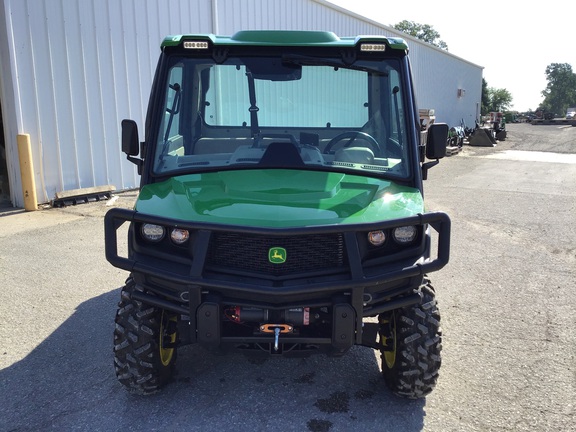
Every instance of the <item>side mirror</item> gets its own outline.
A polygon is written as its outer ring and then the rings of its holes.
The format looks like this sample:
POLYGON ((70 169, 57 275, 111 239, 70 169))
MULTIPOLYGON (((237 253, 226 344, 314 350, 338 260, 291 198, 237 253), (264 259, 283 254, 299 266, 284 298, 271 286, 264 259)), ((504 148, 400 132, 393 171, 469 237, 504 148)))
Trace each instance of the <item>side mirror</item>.
POLYGON ((139 153, 139 147, 138 128, 136 122, 133 120, 124 119, 121 123, 122 137, 122 151, 129 156, 137 156, 139 153))
POLYGON ((446 156, 446 151, 449 128, 448 125, 444 123, 433 123, 428 129, 427 135, 426 150, 426 158, 431 159, 440 159, 446 156))
POLYGON ((425 154, 426 158, 434 160, 430 162, 426 162, 422 164, 422 176, 423 180, 427 180, 428 170, 439 163, 439 159, 440 159, 446 156, 446 151, 449 128, 447 124, 443 123, 434 123, 428 127, 425 154))
POLYGON ((128 160, 136 165, 138 170, 138 174, 141 176, 143 167, 143 160, 134 156, 138 156, 140 143, 139 142, 137 123, 132 120, 124 119, 121 123, 122 138, 121 136, 122 144, 122 150, 127 156, 128 160))

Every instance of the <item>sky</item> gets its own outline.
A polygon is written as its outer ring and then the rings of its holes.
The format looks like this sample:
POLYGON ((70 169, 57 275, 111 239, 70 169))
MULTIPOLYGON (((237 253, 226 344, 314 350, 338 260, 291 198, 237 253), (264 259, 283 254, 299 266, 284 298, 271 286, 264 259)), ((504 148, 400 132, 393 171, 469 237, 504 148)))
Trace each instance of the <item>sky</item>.
POLYGON ((563 0, 533 2, 510 0, 487 2, 464 0, 407 0, 400 2, 385 0, 327 0, 330 2, 382 24, 391 26, 403 20, 430 25, 440 34, 440 39, 446 43, 450 53, 483 67, 483 76, 489 87, 508 90, 512 96, 512 109, 519 111, 536 110, 543 99, 542 92, 547 87, 546 67, 553 63, 569 63, 576 74, 576 2, 563 0))

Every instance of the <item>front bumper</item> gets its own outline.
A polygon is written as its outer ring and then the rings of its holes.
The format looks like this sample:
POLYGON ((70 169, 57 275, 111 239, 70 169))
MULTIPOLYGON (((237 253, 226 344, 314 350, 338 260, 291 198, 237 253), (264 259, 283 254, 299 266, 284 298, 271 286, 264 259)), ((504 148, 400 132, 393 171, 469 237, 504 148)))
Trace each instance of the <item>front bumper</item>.
POLYGON ((269 311, 279 316, 292 309, 327 310, 331 316, 331 327, 320 337, 304 332, 287 337, 291 343, 307 342, 319 345, 328 345, 340 352, 352 345, 363 343, 362 317, 374 316, 401 307, 420 302, 420 296, 414 292, 426 274, 439 270, 448 263, 450 247, 450 219, 445 213, 437 212, 418 215, 402 219, 369 224, 343 225, 281 229, 219 225, 178 221, 145 215, 132 210, 111 209, 105 217, 106 258, 114 266, 131 272, 136 283, 146 287, 145 292, 136 294, 136 299, 190 318, 191 343, 218 346, 226 342, 255 343, 264 340, 272 343, 273 335, 265 334, 254 335, 248 334, 236 335, 227 339, 226 324, 223 324, 223 307, 230 306, 269 311), (219 273, 207 265, 211 237, 222 232, 245 235, 266 236, 278 239, 312 234, 320 236, 338 233, 342 236, 346 259, 343 268, 336 273, 304 274, 287 277, 269 277, 251 274, 227 275, 219 273), (172 262, 169 256, 149 256, 136 244, 134 231, 130 231, 127 256, 119 256, 118 229, 128 221, 132 228, 142 222, 186 229, 196 234, 190 253, 191 259, 187 262, 172 262), (408 255, 399 254, 399 259, 368 266, 360 256, 357 232, 391 228, 408 225, 422 226, 423 238, 419 246, 408 255), (437 246, 435 257, 429 257, 433 236, 437 246), (430 235, 430 227, 436 232, 437 236, 430 235))

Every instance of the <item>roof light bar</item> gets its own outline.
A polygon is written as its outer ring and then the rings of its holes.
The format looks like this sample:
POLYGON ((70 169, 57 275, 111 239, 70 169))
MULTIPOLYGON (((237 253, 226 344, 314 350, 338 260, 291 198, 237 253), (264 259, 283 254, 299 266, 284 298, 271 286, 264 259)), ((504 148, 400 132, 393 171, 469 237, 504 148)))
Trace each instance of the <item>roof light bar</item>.
POLYGON ((184 41, 182 46, 186 49, 208 49, 208 42, 206 41, 184 41))
POLYGON ((386 50, 386 45, 384 44, 369 44, 365 43, 360 45, 360 51, 382 52, 386 50))

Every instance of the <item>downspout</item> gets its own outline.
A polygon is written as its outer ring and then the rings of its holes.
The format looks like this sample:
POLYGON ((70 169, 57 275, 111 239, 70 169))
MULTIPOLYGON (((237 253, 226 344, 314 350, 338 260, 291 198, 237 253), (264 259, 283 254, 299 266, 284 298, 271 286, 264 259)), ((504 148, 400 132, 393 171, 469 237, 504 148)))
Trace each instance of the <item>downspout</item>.
POLYGON ((220 34, 219 33, 218 18, 218 1, 216 0, 212 0, 212 33, 216 35, 220 34))

